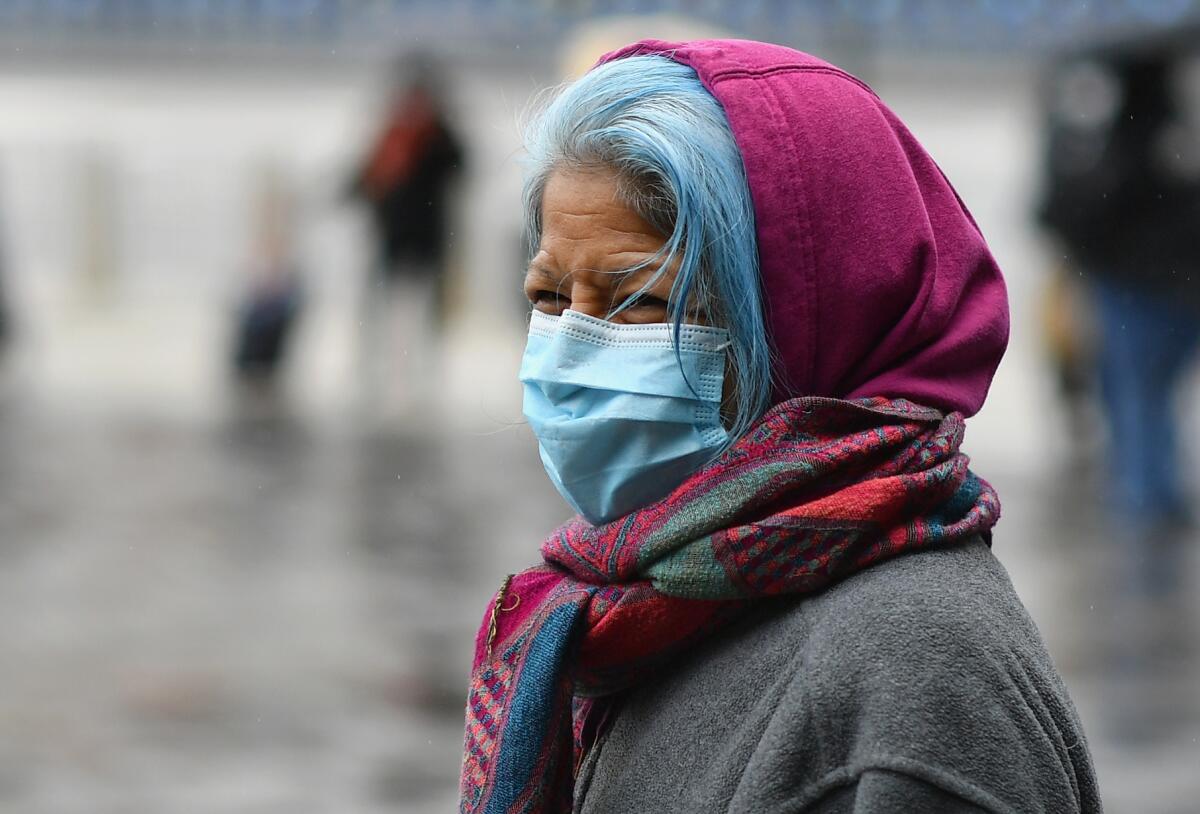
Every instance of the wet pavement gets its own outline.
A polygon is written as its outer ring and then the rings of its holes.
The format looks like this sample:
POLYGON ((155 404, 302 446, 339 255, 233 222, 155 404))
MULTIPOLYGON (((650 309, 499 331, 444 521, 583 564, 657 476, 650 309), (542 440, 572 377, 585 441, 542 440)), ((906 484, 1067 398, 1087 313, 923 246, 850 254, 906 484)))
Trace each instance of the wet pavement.
POLYGON ((339 428, 318 429, 285 419, 233 419, 204 426, 143 417, 97 418, 10 405, 0 422, 4 499, 0 506, 4 566, 0 573, 0 652, 4 652, 0 704, 0 812, 302 812, 447 811, 453 808, 469 642, 489 592, 561 514, 520 434, 358 433, 339 428))

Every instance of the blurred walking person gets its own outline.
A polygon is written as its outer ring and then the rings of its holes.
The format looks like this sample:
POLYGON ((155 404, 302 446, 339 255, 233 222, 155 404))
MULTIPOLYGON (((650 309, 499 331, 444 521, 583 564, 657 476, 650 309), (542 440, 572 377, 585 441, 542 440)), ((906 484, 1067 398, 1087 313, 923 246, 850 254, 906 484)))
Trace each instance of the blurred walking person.
POLYGON ((5 252, 3 211, 0 209, 0 362, 4 359, 10 346, 12 331, 12 321, 7 286, 7 256, 5 252))
POLYGON ((451 183, 463 164, 463 151, 443 112, 439 78, 432 63, 424 57, 413 57, 402 60, 384 124, 351 180, 350 194, 369 208, 372 219, 374 250, 364 305, 361 356, 365 406, 373 413, 389 411, 389 384, 403 378, 404 400, 409 406, 427 386, 421 381, 434 367, 430 359, 444 319, 448 209, 451 183), (401 377, 396 367, 400 356, 405 357, 406 376, 401 377))
POLYGON ((7 225, 5 215, 4 201, 0 200, 0 406, 6 403, 11 395, 15 394, 19 386, 13 371, 13 358, 14 318, 13 305, 10 296, 10 275, 7 225))
POLYGON ((1126 603, 1115 635, 1123 652, 1121 661, 1146 670, 1163 653, 1164 633, 1178 623, 1168 599, 1181 596, 1181 559, 1195 527, 1183 462, 1176 398, 1200 343, 1200 144, 1196 115, 1187 115, 1184 61, 1190 45, 1178 41, 1134 44, 1072 56, 1056 67, 1049 99, 1049 135, 1046 159, 1046 190, 1040 214, 1044 224, 1060 239, 1068 261, 1091 286, 1099 325, 1098 363, 1101 399, 1110 429, 1109 474, 1118 532, 1125 542, 1118 570, 1126 603))
POLYGON ((249 285, 239 312, 232 362, 244 395, 258 402, 273 400, 278 394, 281 374, 301 304, 300 268, 295 248, 293 200, 281 171, 275 167, 265 167, 261 173, 255 189, 253 242, 248 267, 249 285))

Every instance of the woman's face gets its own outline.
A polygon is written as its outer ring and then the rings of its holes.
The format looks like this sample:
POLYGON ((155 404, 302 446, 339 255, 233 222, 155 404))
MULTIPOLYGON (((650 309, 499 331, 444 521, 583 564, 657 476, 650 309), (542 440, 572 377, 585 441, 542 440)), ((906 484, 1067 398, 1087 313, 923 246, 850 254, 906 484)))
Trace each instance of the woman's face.
MULTIPOLYGON (((630 274, 627 270, 652 258, 665 244, 665 237, 619 199, 616 177, 606 169, 558 170, 549 177, 542 199, 542 238, 525 278, 524 291, 536 310, 555 315, 570 309, 602 320, 636 294, 659 267, 656 261, 630 274)), ((636 324, 668 322, 668 296, 676 275, 674 269, 670 269, 641 297, 610 318, 612 322, 636 324)))

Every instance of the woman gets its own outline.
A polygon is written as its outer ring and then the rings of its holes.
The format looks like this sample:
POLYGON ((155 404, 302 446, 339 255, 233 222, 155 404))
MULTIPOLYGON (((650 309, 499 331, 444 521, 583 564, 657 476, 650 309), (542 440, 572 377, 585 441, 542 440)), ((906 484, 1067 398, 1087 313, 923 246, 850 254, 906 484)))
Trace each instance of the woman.
POLYGON ((1083 734, 1064 687, 989 544, 999 500, 959 453, 964 417, 978 411, 1007 341, 1007 303, 1001 275, 969 214, 927 153, 865 85, 831 65, 783 47, 743 41, 641 42, 611 54, 546 108, 530 130, 526 204, 533 255, 524 286, 534 309, 521 374, 526 410, 550 478, 580 514, 543 543, 543 565, 505 580, 480 629, 468 708, 461 805, 462 812, 1092 812, 1101 808, 1083 734))

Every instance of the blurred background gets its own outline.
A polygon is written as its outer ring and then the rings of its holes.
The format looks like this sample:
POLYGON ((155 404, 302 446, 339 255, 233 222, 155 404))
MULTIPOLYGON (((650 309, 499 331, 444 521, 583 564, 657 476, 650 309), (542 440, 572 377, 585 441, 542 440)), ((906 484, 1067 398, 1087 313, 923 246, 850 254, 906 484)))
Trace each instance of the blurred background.
POLYGON ((925 143, 973 211, 1009 279, 1014 319, 1012 343, 984 411, 970 422, 966 448, 1005 501, 994 547, 1043 632, 1085 719, 1109 812, 1200 812, 1200 535, 1196 534, 1200 270, 1200 3, 1195 0, 268 0, 0 0, 0 811, 33 814, 168 812, 443 812, 455 806, 464 692, 474 631, 501 577, 534 561, 541 537, 568 513, 542 472, 514 378, 525 335, 519 212, 521 115, 536 92, 586 68, 600 52, 644 36, 748 35, 812 51, 864 77, 925 143))

